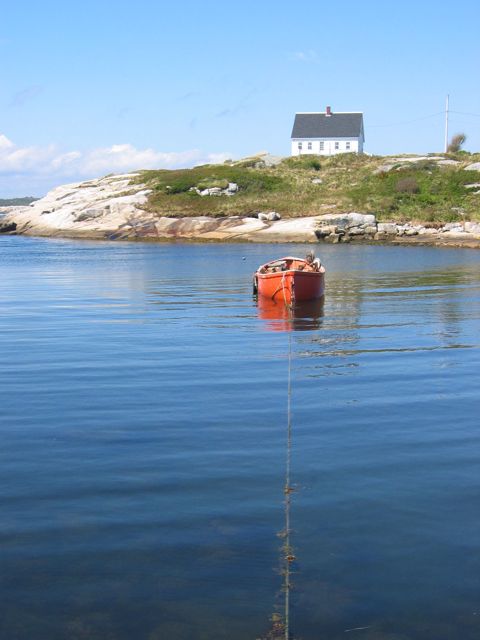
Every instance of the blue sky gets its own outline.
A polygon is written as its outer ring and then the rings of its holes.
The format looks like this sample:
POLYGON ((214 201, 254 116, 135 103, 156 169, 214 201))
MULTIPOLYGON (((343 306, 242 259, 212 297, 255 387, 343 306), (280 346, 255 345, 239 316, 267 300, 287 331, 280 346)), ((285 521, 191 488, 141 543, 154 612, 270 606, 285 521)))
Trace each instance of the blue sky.
POLYGON ((196 163, 243 157, 264 150, 277 155, 288 155, 290 134, 295 111, 321 111, 329 104, 334 111, 364 111, 367 153, 387 154, 443 151, 445 97, 450 94, 450 133, 467 133, 466 150, 480 151, 479 4, 471 0, 445 4, 428 0, 402 3, 300 0, 286 4, 269 0, 236 3, 220 2, 106 1, 71 3, 45 0, 41 2, 19 0, 3 7, 0 28, 1 81, 0 86, 0 198, 16 195, 41 195, 58 184, 135 168, 190 166, 196 163))

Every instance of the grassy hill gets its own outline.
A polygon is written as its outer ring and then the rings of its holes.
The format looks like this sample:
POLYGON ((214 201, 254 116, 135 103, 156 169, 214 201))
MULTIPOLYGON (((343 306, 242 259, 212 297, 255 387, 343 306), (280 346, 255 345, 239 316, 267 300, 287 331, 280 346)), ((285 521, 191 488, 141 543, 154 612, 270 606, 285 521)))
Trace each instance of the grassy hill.
POLYGON ((341 154, 333 157, 305 156, 284 159, 274 166, 267 166, 266 159, 260 156, 220 165, 204 165, 192 169, 143 171, 135 181, 145 183, 152 191, 147 207, 149 211, 168 216, 231 215, 247 215, 262 211, 278 211, 284 218, 354 211, 373 213, 381 220, 439 223, 461 220, 480 220, 480 187, 465 187, 480 182, 480 171, 465 170, 466 166, 480 161, 480 154, 459 153, 457 154, 438 154, 420 158, 412 156, 383 157, 351 154, 341 154), (237 183, 238 192, 231 196, 201 196, 195 191, 213 187, 225 188, 229 183, 237 183))

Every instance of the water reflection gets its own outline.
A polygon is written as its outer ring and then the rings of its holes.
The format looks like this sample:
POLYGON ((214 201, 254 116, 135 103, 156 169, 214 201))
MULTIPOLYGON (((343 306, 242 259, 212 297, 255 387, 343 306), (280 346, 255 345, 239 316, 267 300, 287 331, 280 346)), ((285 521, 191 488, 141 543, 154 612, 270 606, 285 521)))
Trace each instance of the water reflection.
POLYGON ((290 638, 447 640, 480 638, 478 525, 480 252, 325 245, 322 257, 330 268, 324 313, 322 301, 290 310, 266 300, 251 301, 250 273, 270 248, 257 245, 92 244, 7 237, 1 239, 0 387, 3 391, 0 466, 2 572, 0 638, 23 640, 161 640, 217 640, 288 636, 287 613, 291 610, 290 638), (292 439, 287 443, 287 345, 292 342, 292 439), (286 475, 286 452, 291 448, 291 477, 286 475), (287 501, 292 500, 292 518, 287 520, 287 501))
POLYGON ((275 331, 301 331, 318 329, 322 325, 324 313, 324 297, 313 301, 298 303, 291 308, 285 305, 283 301, 278 302, 269 298, 262 296, 258 296, 257 303, 258 317, 266 322, 265 324, 268 330, 275 331))

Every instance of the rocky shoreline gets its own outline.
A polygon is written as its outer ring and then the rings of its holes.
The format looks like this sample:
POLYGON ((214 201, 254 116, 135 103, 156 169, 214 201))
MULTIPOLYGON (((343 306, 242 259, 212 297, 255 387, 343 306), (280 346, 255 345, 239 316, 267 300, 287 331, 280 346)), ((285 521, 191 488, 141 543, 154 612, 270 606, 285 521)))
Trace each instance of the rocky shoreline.
MULTIPOLYGON (((378 221, 374 215, 355 212, 335 213, 297 218, 282 218, 277 212, 257 212, 244 216, 214 217, 205 216, 191 217, 178 217, 160 216, 148 210, 148 197, 151 192, 143 185, 130 183, 135 174, 123 174, 58 187, 39 200, 28 206, 0 208, 0 232, 38 236, 80 238, 110 240, 172 241, 275 242, 339 243, 358 242, 400 244, 415 244, 480 248, 480 223, 470 221, 427 226, 378 221)), ((235 186, 229 184, 228 188, 234 194, 235 186)))

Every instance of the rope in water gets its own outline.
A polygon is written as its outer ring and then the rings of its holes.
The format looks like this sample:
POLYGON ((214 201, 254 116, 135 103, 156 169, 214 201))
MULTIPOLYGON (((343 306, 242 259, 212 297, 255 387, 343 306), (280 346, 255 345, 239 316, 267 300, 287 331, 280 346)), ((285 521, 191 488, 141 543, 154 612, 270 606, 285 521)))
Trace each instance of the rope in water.
POLYGON ((291 367, 292 345, 291 330, 289 332, 288 380, 287 387, 287 449, 286 462, 285 485, 284 491, 285 495, 285 534, 284 557, 284 585, 285 595, 284 610, 285 640, 290 640, 290 606, 291 574, 290 566, 294 558, 290 544, 291 538, 290 520, 291 494, 293 490, 290 483, 291 467, 291 450, 292 440, 291 417, 291 367))
MULTIPOLYGON (((287 392, 287 418, 286 459, 284 493, 284 528, 279 534, 283 540, 280 556, 280 565, 283 578, 282 586, 283 600, 283 616, 275 612, 271 618, 272 625, 269 631, 261 640, 292 640, 290 633, 291 622, 290 618, 291 606, 290 594, 292 589, 291 576, 292 572, 291 567, 295 559, 291 545, 291 496, 294 491, 291 481, 292 422, 291 414, 292 380, 292 338, 289 330, 287 392)), ((289 319, 292 323, 292 311, 289 307, 289 319)))

